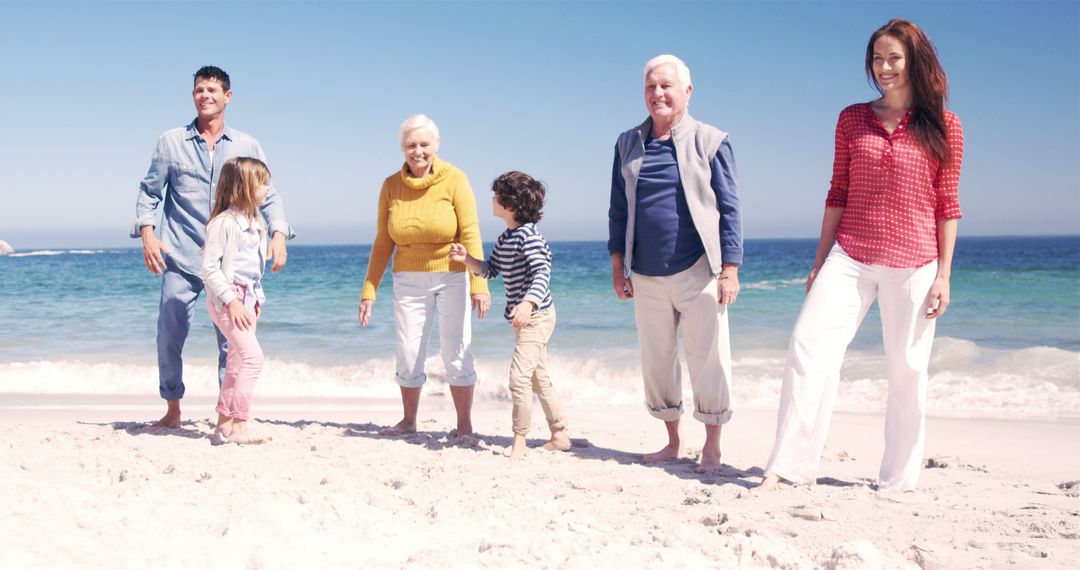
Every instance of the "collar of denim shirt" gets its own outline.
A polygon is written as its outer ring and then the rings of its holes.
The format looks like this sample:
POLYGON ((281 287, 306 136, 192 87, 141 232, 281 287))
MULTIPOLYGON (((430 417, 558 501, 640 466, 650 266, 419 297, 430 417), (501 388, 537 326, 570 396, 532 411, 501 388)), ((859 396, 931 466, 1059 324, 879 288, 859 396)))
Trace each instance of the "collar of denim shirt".
MULTIPOLYGON (((190 140, 200 136, 197 127, 197 118, 187 125, 186 130, 185 140, 190 140)), ((219 139, 220 140, 225 139, 230 141, 234 141, 233 129, 226 124, 219 139)))

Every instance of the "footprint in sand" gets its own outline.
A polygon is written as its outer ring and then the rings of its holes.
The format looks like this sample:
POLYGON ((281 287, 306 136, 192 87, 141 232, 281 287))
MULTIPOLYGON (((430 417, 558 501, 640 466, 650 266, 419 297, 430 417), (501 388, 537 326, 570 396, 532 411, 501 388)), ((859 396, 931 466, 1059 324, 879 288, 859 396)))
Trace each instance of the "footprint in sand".
POLYGON ((1059 482, 1057 485, 1058 489, 1062 490, 1064 495, 1071 497, 1080 497, 1080 480, 1073 480, 1075 481, 1059 482))
POLYGON ((925 462, 924 467, 928 469, 943 468, 956 468, 984 473, 988 472, 987 467, 961 463, 957 457, 947 456, 929 457, 925 462))

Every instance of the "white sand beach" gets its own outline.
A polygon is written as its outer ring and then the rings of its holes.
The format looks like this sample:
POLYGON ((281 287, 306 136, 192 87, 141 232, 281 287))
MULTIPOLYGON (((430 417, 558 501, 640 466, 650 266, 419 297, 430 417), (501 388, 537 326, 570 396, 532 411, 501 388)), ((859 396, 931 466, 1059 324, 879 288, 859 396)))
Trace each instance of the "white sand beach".
MULTIPOLYGON (((422 401, 420 434, 380 438, 377 428, 397 421, 400 403, 393 400, 256 401, 257 429, 274 439, 261 447, 210 446, 210 400, 188 398, 184 428, 153 434, 143 428, 161 404, 152 397, 25 396, 0 394, 0 505, 0 568, 1011 568, 1073 568, 1080 552, 1080 424, 929 419, 927 456, 939 467, 925 469, 917 492, 883 496, 871 488, 881 450, 882 417, 836 415, 817 485, 759 493, 748 489, 757 483, 773 437, 774 412, 739 410, 723 432, 724 472, 713 475, 696 475, 692 458, 655 466, 641 465, 638 455, 661 447, 663 427, 641 408, 570 409, 575 447, 565 454, 532 449, 525 461, 510 462, 510 404, 479 402, 474 423, 481 440, 474 448, 450 445, 453 412, 446 397, 427 397, 422 401)), ((701 425, 686 417, 682 435, 689 450, 701 445, 701 425)), ((547 435, 539 417, 532 435, 537 445, 547 435)))

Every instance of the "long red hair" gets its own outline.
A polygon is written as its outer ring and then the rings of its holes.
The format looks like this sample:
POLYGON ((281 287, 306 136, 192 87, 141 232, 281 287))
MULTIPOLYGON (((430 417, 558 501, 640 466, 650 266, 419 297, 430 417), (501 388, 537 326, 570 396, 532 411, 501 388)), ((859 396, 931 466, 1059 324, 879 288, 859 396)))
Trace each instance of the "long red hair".
POLYGON ((873 70, 874 43, 884 35, 889 35, 905 45, 907 62, 908 80, 912 88, 913 115, 910 124, 911 129, 920 144, 929 155, 944 163, 950 159, 950 151, 947 141, 945 106, 948 96, 948 80, 939 60, 936 49, 926 33, 912 22, 901 19, 893 19, 872 34, 866 47, 865 67, 868 80, 883 95, 883 91, 877 82, 873 70))

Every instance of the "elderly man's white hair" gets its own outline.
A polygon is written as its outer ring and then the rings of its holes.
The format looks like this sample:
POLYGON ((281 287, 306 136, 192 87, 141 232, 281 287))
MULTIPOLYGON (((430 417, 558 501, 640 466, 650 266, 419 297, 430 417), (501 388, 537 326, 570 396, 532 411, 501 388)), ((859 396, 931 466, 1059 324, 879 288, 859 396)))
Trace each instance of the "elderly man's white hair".
POLYGON ((677 77, 684 88, 692 84, 690 71, 686 64, 679 58, 673 55, 667 54, 663 54, 650 59, 644 66, 643 78, 647 76, 650 72, 659 67, 670 64, 675 65, 677 77))
POLYGON ((427 129, 434 137, 438 142, 439 138, 439 131, 434 121, 422 114, 418 114, 409 117, 401 124, 399 134, 399 144, 404 145, 407 134, 414 130, 421 129, 427 129))

